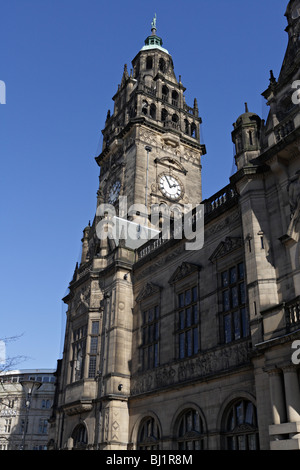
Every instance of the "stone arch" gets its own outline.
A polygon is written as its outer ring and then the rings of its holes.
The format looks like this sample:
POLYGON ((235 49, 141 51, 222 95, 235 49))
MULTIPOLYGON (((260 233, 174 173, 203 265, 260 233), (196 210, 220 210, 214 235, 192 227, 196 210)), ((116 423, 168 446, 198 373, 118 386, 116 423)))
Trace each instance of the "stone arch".
POLYGON ((177 410, 173 416, 171 424, 170 433, 172 437, 173 445, 174 449, 178 447, 178 443, 180 431, 179 427, 182 419, 185 414, 191 410, 195 411, 199 416, 201 423, 202 427, 203 428, 199 430, 199 434, 196 430, 187 430, 187 435, 186 439, 191 439, 191 441, 201 440, 203 442, 202 446, 204 449, 208 449, 207 422, 205 416, 201 408, 197 403, 193 402, 187 402, 180 406, 177 410))
MULTIPOLYGON (((239 404, 251 404, 253 408, 253 413, 255 413, 255 418, 256 420, 257 411, 256 400, 254 396, 250 393, 243 390, 239 390, 229 395, 223 402, 218 414, 217 421, 217 428, 220 432, 220 436, 219 449, 227 449, 226 436, 228 433, 227 427, 229 415, 232 409, 239 404)), ((240 435, 247 433, 251 429, 250 422, 248 427, 243 416, 241 424, 240 430, 236 432, 236 435, 240 435)), ((256 421, 256 431, 253 425, 253 432, 258 435, 258 427, 256 421)))
POLYGON ((87 448, 88 444, 88 432, 86 424, 83 422, 81 422, 74 427, 71 435, 71 439, 68 441, 71 441, 72 448, 75 449, 82 450, 87 448))
POLYGON ((132 445, 133 450, 136 450, 138 446, 138 442, 139 434, 141 427, 145 421, 149 418, 150 418, 154 419, 157 425, 159 431, 160 439, 157 444, 160 444, 162 437, 162 426, 159 418, 156 413, 150 410, 138 417, 132 428, 130 439, 130 441, 132 445))

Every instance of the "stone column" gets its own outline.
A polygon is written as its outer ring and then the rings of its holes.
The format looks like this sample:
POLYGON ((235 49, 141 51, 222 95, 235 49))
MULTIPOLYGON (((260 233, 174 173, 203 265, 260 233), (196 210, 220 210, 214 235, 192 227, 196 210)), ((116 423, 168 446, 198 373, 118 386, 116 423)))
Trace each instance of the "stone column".
POLYGON ((300 421, 300 397, 299 382, 296 368, 292 366, 283 369, 284 373, 285 394, 286 398, 286 405, 288 422, 296 422, 300 421))
POLYGON ((284 393, 283 382, 282 378, 281 371, 277 369, 275 369, 271 371, 270 370, 269 375, 270 392, 273 420, 273 424, 278 424, 286 422, 286 412, 284 398, 284 393))

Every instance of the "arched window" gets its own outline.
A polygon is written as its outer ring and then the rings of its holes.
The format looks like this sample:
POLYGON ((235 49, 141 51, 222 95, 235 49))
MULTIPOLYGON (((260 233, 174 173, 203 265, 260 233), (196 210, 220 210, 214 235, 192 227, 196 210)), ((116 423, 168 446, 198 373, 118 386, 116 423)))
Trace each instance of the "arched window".
POLYGON ((253 131, 249 131, 249 142, 252 147, 253 144, 253 131))
POLYGON ((169 100, 168 99, 169 90, 167 86, 165 85, 163 85, 162 90, 162 99, 165 101, 169 100))
POLYGON ((225 425, 225 448, 229 450, 258 450, 259 446, 257 422, 256 409, 251 401, 244 399, 236 400, 227 412, 224 423, 225 425))
POLYGON ((195 138, 197 137, 196 132, 196 125, 197 124, 193 123, 191 125, 191 136, 195 138))
POLYGON ((178 449, 182 451, 187 450, 200 450, 204 449, 204 440, 205 440, 203 423, 201 418, 199 412, 194 409, 189 409, 184 411, 179 420, 177 440, 178 444, 178 449))
POLYGON ((142 113, 145 115, 149 114, 148 113, 148 102, 145 100, 143 100, 142 105, 142 113))
POLYGON ((167 120, 168 114, 167 110, 163 108, 161 114, 161 121, 164 122, 167 120))
POLYGON ((164 73, 166 69, 166 63, 164 59, 162 58, 160 58, 159 61, 159 70, 164 73))
POLYGON ((159 450, 159 446, 160 434, 158 425, 153 417, 147 417, 141 424, 138 434, 138 441, 137 446, 138 450, 159 450))
POLYGON ((178 91, 173 90, 172 93, 172 105, 177 106, 178 106, 178 96, 179 96, 177 92, 178 91))
POLYGON ((79 424, 74 430, 72 434, 73 444, 73 448, 76 449, 82 449, 86 448, 87 444, 87 431, 85 425, 81 424, 79 424))
POLYGON ((187 119, 184 120, 185 132, 187 134, 189 134, 189 123, 187 119))
POLYGON ((153 65, 153 60, 151 56, 148 56, 146 60, 146 69, 152 69, 153 65))
POLYGON ((176 123, 180 122, 179 121, 179 118, 177 114, 173 114, 172 117, 172 121, 176 123))
POLYGON ((154 119, 156 119, 156 108, 155 104, 152 103, 150 107, 150 117, 154 119))

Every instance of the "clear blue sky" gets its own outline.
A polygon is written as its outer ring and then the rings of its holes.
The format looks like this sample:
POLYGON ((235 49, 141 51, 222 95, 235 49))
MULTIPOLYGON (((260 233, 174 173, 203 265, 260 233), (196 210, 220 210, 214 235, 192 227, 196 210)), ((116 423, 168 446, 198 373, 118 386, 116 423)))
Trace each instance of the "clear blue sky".
POLYGON ((197 97, 207 154, 203 159, 203 197, 207 198, 226 185, 232 172, 233 150, 231 139, 232 124, 244 110, 244 101, 248 102, 250 110, 266 117, 266 109, 261 94, 268 86, 270 68, 278 76, 287 43, 285 11, 288 1, 276 0, 184 0, 123 1, 81 0, 5 0, 1 2, 0 57, 0 79, 6 83, 6 105, 0 105, 1 215, 0 245, 1 249, 1 323, 0 338, 23 334, 21 338, 7 345, 8 356, 28 356, 18 368, 54 368, 61 354, 65 317, 62 301, 80 254, 82 231, 95 214, 99 171, 94 159, 99 148, 107 110, 113 108, 112 98, 121 80, 124 64, 130 64, 149 34, 152 16, 157 12, 157 33, 172 56, 177 77, 181 75, 187 103, 191 105, 197 97))

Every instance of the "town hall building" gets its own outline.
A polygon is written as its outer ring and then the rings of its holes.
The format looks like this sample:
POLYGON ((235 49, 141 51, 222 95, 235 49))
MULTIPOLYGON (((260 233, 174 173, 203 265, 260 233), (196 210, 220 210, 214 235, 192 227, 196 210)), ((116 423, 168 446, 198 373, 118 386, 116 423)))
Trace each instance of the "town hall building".
POLYGON ((176 78, 172 57, 157 34, 156 17, 152 22, 150 35, 132 61, 132 70, 125 66, 121 82, 113 98, 114 110, 108 112, 103 133, 103 147, 96 159, 100 172, 95 219, 83 229, 81 262, 76 267, 64 302, 68 305, 63 357, 58 363, 55 402, 49 430, 48 449, 135 450, 231 450, 300 449, 300 443, 300 241, 300 0, 290 0, 286 10, 288 45, 278 79, 271 73, 269 84, 263 95, 270 109, 266 122, 245 106, 245 112, 237 118, 232 131, 236 168, 227 185, 207 199, 202 200, 201 181, 202 158, 207 152, 201 136, 201 119, 196 98, 189 106, 184 99, 185 88, 180 77, 176 78), (150 218, 152 208, 156 216, 156 225, 150 218))

